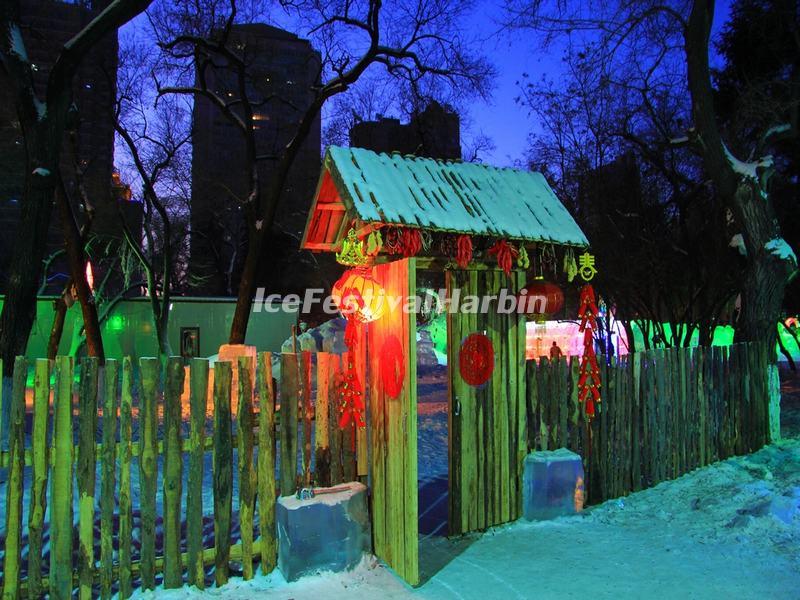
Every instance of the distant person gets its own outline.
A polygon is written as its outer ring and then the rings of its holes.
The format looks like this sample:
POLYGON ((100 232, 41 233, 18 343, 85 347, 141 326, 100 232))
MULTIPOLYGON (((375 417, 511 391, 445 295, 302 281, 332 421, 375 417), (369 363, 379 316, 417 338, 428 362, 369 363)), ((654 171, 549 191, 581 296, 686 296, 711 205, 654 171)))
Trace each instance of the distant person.
POLYGON ((553 341, 552 345, 550 349, 550 357, 551 361, 561 358, 563 355, 562 349, 558 346, 556 341, 553 341))

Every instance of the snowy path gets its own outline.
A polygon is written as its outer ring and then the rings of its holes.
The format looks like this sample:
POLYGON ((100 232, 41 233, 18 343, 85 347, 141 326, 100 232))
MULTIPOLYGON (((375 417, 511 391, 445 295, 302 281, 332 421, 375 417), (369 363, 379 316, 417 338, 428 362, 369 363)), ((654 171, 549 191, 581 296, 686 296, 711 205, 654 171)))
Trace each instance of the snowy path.
POLYGON ((277 572, 250 582, 232 581, 228 586, 203 593, 187 589, 138 595, 168 599, 197 597, 332 600, 360 598, 489 599, 554 598, 780 599, 800 597, 800 440, 788 440, 748 456, 724 461, 618 501, 611 501, 587 511, 580 516, 543 523, 518 522, 470 538, 453 541, 435 537, 435 546, 421 551, 423 571, 435 562, 448 562, 416 591, 406 586, 385 568, 369 559, 351 573, 309 577, 288 585, 277 572))

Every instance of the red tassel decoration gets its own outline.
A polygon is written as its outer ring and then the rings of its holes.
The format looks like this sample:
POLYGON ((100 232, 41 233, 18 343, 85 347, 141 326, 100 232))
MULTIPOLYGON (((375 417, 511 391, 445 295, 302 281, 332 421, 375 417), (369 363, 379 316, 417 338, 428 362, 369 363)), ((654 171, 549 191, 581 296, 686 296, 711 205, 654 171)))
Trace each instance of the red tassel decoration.
POLYGON ((591 418, 595 416, 597 404, 601 402, 600 389, 601 384, 598 364, 593 341, 593 334, 596 328, 596 317, 598 313, 594 291, 591 285, 587 284, 581 289, 579 312, 580 326, 579 330, 584 332, 584 351, 580 365, 580 374, 578 383, 579 401, 585 403, 586 414, 591 418))

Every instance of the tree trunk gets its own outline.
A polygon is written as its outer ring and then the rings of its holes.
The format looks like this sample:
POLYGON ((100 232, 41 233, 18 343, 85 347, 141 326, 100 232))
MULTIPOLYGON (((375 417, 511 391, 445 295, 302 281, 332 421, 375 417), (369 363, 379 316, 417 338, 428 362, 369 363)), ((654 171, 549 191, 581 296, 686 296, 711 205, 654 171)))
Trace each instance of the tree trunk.
POLYGON ((62 187, 56 195, 60 210, 66 250, 72 280, 75 286, 82 311, 84 329, 88 355, 99 359, 102 365, 104 362, 104 351, 94 294, 89 285, 86 276, 86 269, 87 259, 82 238, 71 207, 62 187))
POLYGON ((63 295, 54 302, 54 318, 48 343, 47 354, 47 358, 51 360, 55 360, 63 333, 67 310, 67 306, 63 295))
POLYGON ((733 202, 738 209, 735 213, 743 227, 745 238, 748 242, 748 263, 744 273, 743 284, 741 292, 741 311, 735 335, 736 341, 766 341, 772 348, 777 342, 777 325, 780 319, 786 286, 791 269, 790 261, 781 259, 765 249, 765 245, 774 239, 780 239, 780 232, 772 205, 768 198, 762 198, 751 182, 743 181, 739 184, 733 202))
POLYGON ((714 10, 714 2, 710 0, 694 0, 685 35, 685 46, 689 89, 692 99, 692 114, 697 137, 701 147, 704 166, 720 195, 730 209, 741 231, 747 252, 747 266, 744 273, 741 290, 742 306, 735 336, 736 341, 764 341, 774 347, 778 320, 780 316, 787 279, 795 265, 789 257, 783 259, 768 251, 764 245, 773 240, 782 240, 773 205, 761 176, 757 179, 734 168, 733 160, 722 139, 716 117, 709 64, 709 40, 714 10))
POLYGON ((47 234, 51 216, 53 187, 46 182, 31 182, 32 179, 47 179, 39 176, 32 176, 30 167, 26 174, 26 190, 23 197, 20 219, 13 253, 8 270, 9 274, 4 304, 0 318, 0 356, 3 360, 3 368, 5 376, 11 376, 15 357, 25 354, 28 338, 36 316, 37 296, 42 266, 47 244, 47 234))
POLYGON ((256 285, 255 277, 263 245, 263 233, 258 232, 254 237, 251 232, 246 256, 242 272, 239 286, 236 306, 229 337, 229 344, 244 344, 256 285))

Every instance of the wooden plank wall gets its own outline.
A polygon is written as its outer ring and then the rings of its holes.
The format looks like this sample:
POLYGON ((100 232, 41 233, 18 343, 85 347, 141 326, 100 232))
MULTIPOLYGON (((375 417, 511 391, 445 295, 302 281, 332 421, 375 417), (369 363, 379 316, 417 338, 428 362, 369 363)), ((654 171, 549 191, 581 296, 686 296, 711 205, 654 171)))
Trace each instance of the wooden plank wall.
POLYGON ((769 442, 767 365, 768 351, 766 345, 749 343, 725 347, 658 349, 626 356, 608 363, 601 357, 602 400, 599 413, 589 424, 582 404, 577 402, 578 357, 550 361, 545 358, 527 363, 527 392, 528 446, 533 449, 547 450, 565 447, 580 454, 584 461, 588 502, 596 503, 655 485, 721 459, 754 451, 769 442))
MULTIPOLYGON (((401 305, 387 305, 385 315, 369 325, 369 422, 374 553, 391 567, 409 584, 416 585, 419 581, 418 545, 417 413, 416 349, 416 316, 413 312, 405 313, 401 305), (403 366, 403 383, 399 394, 395 399, 386 394, 380 378, 383 349, 386 343, 400 343, 403 366)), ((376 266, 373 270, 373 276, 383 287, 388 297, 412 298, 416 293, 416 259, 407 259, 376 266)))
POLYGON ((237 389, 232 389, 232 364, 218 361, 210 372, 208 360, 194 358, 187 369, 179 356, 164 361, 143 357, 136 366, 128 357, 121 364, 109 359, 102 368, 95 359, 83 359, 78 366, 72 358, 40 359, 29 365, 23 357, 16 360, 11 396, 0 400, 11 404, 9 450, 0 452, 0 467, 8 468, 8 481, 0 489, 6 496, 6 541, 2 569, 2 598, 60 598, 130 596, 137 578, 144 589, 180 587, 187 582, 201 589, 211 583, 225 584, 232 569, 250 579, 258 562, 265 574, 276 567, 275 504, 281 484, 287 494, 294 494, 299 485, 335 485, 356 477, 358 449, 349 445, 364 435, 338 429, 336 386, 343 369, 342 356, 319 353, 314 361, 309 353, 281 355, 282 387, 277 413, 270 352, 258 354, 254 370, 251 357, 239 359, 237 389), (203 539, 203 514, 214 518, 215 544, 203 539), (203 482, 210 475, 213 482, 213 504, 204 507, 203 482), (49 498, 71 498, 76 490, 78 503, 53 502, 48 513, 46 486, 50 486, 49 498), (42 560, 43 531, 50 529, 50 560, 42 560), (22 521, 25 485, 30 487, 27 524, 22 521), (26 385, 29 367, 33 374, 33 389, 26 407, 26 385), (283 456, 275 448, 278 437, 292 450, 283 456), (294 420, 298 427, 280 428, 280 418, 294 420), (138 502, 133 501, 132 482, 138 481, 138 502), (22 477, 26 466, 32 470, 28 485, 22 477), (185 500, 186 528, 181 527, 182 504, 185 500), (27 534, 29 549, 25 561, 22 544, 27 534), (238 482, 238 504, 232 497, 233 484, 238 482), (311 395, 315 369, 318 395, 311 395), (280 484, 276 480, 276 460, 280 466, 280 484), (320 463, 312 469, 312 453, 320 463), (136 528, 141 532, 138 544, 134 538, 136 528), (239 457, 234 469, 234 449, 239 457))
MULTIPOLYGON (((449 370, 450 491, 449 532, 455 534, 482 529, 518 518, 521 513, 521 476, 522 462, 527 451, 527 440, 525 356, 525 317, 517 314, 506 314, 496 311, 496 301, 488 312, 448 312, 448 363, 454 367, 449 370), (474 333, 485 333, 491 342, 494 352, 494 368, 490 380, 483 386, 475 387, 463 381, 458 367, 460 347, 465 338, 474 333)), ((448 271, 448 294, 452 299, 456 290, 460 290, 461 302, 467 296, 497 296, 504 287, 514 294, 524 285, 524 273, 512 271, 510 279, 501 270, 484 270, 448 271)))

